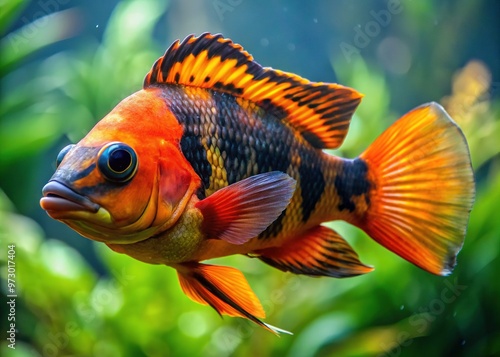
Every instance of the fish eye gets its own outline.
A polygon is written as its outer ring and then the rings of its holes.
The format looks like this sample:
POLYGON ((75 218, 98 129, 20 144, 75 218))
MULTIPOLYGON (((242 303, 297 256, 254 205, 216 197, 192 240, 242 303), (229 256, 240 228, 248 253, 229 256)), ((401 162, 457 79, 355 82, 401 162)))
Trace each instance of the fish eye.
POLYGON ((59 166, 67 153, 76 145, 73 144, 71 144, 66 146, 58 153, 56 160, 56 167, 60 167, 59 166))
POLYGON ((123 143, 111 143, 101 149, 98 160, 98 167, 101 172, 108 180, 118 182, 125 182, 131 179, 137 171, 138 162, 136 153, 131 147, 123 143))

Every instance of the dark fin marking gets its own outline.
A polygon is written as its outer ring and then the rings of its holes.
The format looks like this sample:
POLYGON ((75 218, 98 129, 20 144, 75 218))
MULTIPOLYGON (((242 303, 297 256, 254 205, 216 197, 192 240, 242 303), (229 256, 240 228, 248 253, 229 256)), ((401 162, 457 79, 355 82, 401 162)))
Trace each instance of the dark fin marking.
POLYGON ((259 257, 264 262, 283 271, 287 271, 297 274, 302 274, 314 276, 326 276, 339 278, 359 275, 367 273, 373 270, 373 268, 365 265, 360 262, 357 254, 352 248, 338 233, 331 229, 323 226, 318 226, 311 229, 303 235, 290 242, 280 247, 266 249, 255 252, 259 257))
POLYGON ((302 202, 301 206, 302 210, 302 221, 307 222, 314 211, 317 204, 323 195, 326 185, 323 173, 321 159, 316 155, 312 155, 311 150, 305 150, 304 147, 299 148, 299 155, 301 158, 298 170, 300 177, 300 183, 302 202))
POLYGON ((177 267, 178 276, 183 292, 194 301, 204 305, 208 305, 215 309, 220 315, 226 315, 236 317, 242 317, 250 320, 269 331, 277 335, 280 333, 291 333, 262 322, 259 318, 265 318, 265 313, 259 300, 252 290, 242 273, 239 270, 229 267, 201 264, 192 262, 183 264, 177 267))

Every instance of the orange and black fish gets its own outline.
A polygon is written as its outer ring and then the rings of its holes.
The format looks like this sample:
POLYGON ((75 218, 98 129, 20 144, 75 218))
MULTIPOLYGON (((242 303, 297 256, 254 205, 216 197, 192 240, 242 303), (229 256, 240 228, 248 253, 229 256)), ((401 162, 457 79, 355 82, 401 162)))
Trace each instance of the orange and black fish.
POLYGON ((336 84, 311 82, 296 75, 260 66, 241 46, 221 36, 204 33, 200 37, 189 36, 182 42, 176 41, 154 65, 145 78, 143 89, 123 100, 78 143, 64 148, 57 158, 57 170, 44 188, 41 205, 51 217, 63 222, 87 238, 106 243, 111 249, 147 263, 169 265, 177 270, 182 289, 193 300, 211 306, 220 314, 247 318, 275 333, 284 331, 262 322, 264 310, 241 273, 233 268, 199 263, 206 259, 237 254, 255 257, 283 271, 314 276, 347 277, 371 272, 373 268, 360 262, 357 254, 339 234, 321 223, 341 219, 360 228, 383 246, 426 271, 440 275, 450 274, 463 243, 474 195, 474 180, 467 143, 461 131, 440 105, 429 103, 412 110, 393 124, 356 159, 344 159, 326 154, 322 150, 340 147, 347 133, 351 118, 362 97, 356 90, 336 84))

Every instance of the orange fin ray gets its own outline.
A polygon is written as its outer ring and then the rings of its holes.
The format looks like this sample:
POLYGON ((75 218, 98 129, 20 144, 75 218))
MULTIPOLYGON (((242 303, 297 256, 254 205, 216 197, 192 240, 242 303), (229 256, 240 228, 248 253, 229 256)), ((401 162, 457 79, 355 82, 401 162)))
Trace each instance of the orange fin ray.
POLYGON ((295 180, 285 173, 275 171, 271 172, 255 175, 223 188, 196 204, 203 215, 203 222, 202 229, 208 238, 218 238, 233 244, 242 244, 255 237, 267 228, 285 209, 289 203, 295 190, 295 180))
POLYGON ((194 301, 205 305, 209 305, 213 308, 221 315, 226 315, 236 317, 242 317, 250 320, 269 331, 277 335, 280 333, 289 333, 288 331, 280 329, 265 323, 258 318, 265 318, 265 313, 259 300, 254 293, 243 275, 239 270, 229 267, 202 264, 193 262, 180 265, 177 268, 178 275, 181 287, 184 293, 194 301))
POLYGON ((296 129, 316 148, 338 148, 347 134, 351 118, 362 97, 360 93, 351 88, 336 84, 316 82, 311 82, 299 76, 270 68, 266 68, 254 61, 252 56, 237 44, 219 34, 215 35, 205 33, 196 38, 192 34, 181 41, 174 42, 161 58, 157 60, 144 80, 144 87, 167 85, 179 85, 192 86, 219 91, 248 100, 273 113, 296 129))
POLYGON ((359 275, 367 273, 373 270, 373 268, 365 265, 360 262, 357 254, 352 248, 338 233, 331 229, 324 226, 318 226, 311 229, 303 235, 281 247, 264 249, 256 252, 259 258, 266 263, 283 271, 287 271, 297 274, 302 274, 314 276, 327 276, 339 278, 359 275))
POLYGON ((358 225, 380 244, 412 263, 434 274, 447 275, 453 270, 457 255, 463 244, 469 215, 473 204, 475 192, 473 175, 467 143, 461 131, 441 106, 434 102, 421 106, 406 114, 385 131, 360 157, 366 161, 374 187, 371 196, 371 205, 365 217, 358 225))

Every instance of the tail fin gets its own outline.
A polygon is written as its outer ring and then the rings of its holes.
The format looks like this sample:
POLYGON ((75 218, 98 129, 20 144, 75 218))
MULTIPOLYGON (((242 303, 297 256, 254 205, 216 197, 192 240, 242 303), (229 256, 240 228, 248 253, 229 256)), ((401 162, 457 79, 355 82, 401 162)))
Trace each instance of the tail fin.
POLYGON ((441 106, 435 103, 430 103, 421 106, 406 114, 390 127, 360 156, 367 163, 370 180, 373 184, 370 199, 370 206, 363 220, 359 225, 368 235, 388 249, 416 265, 434 274, 449 275, 455 266, 456 256, 462 247, 475 193, 474 180, 467 143, 462 132, 441 106))

